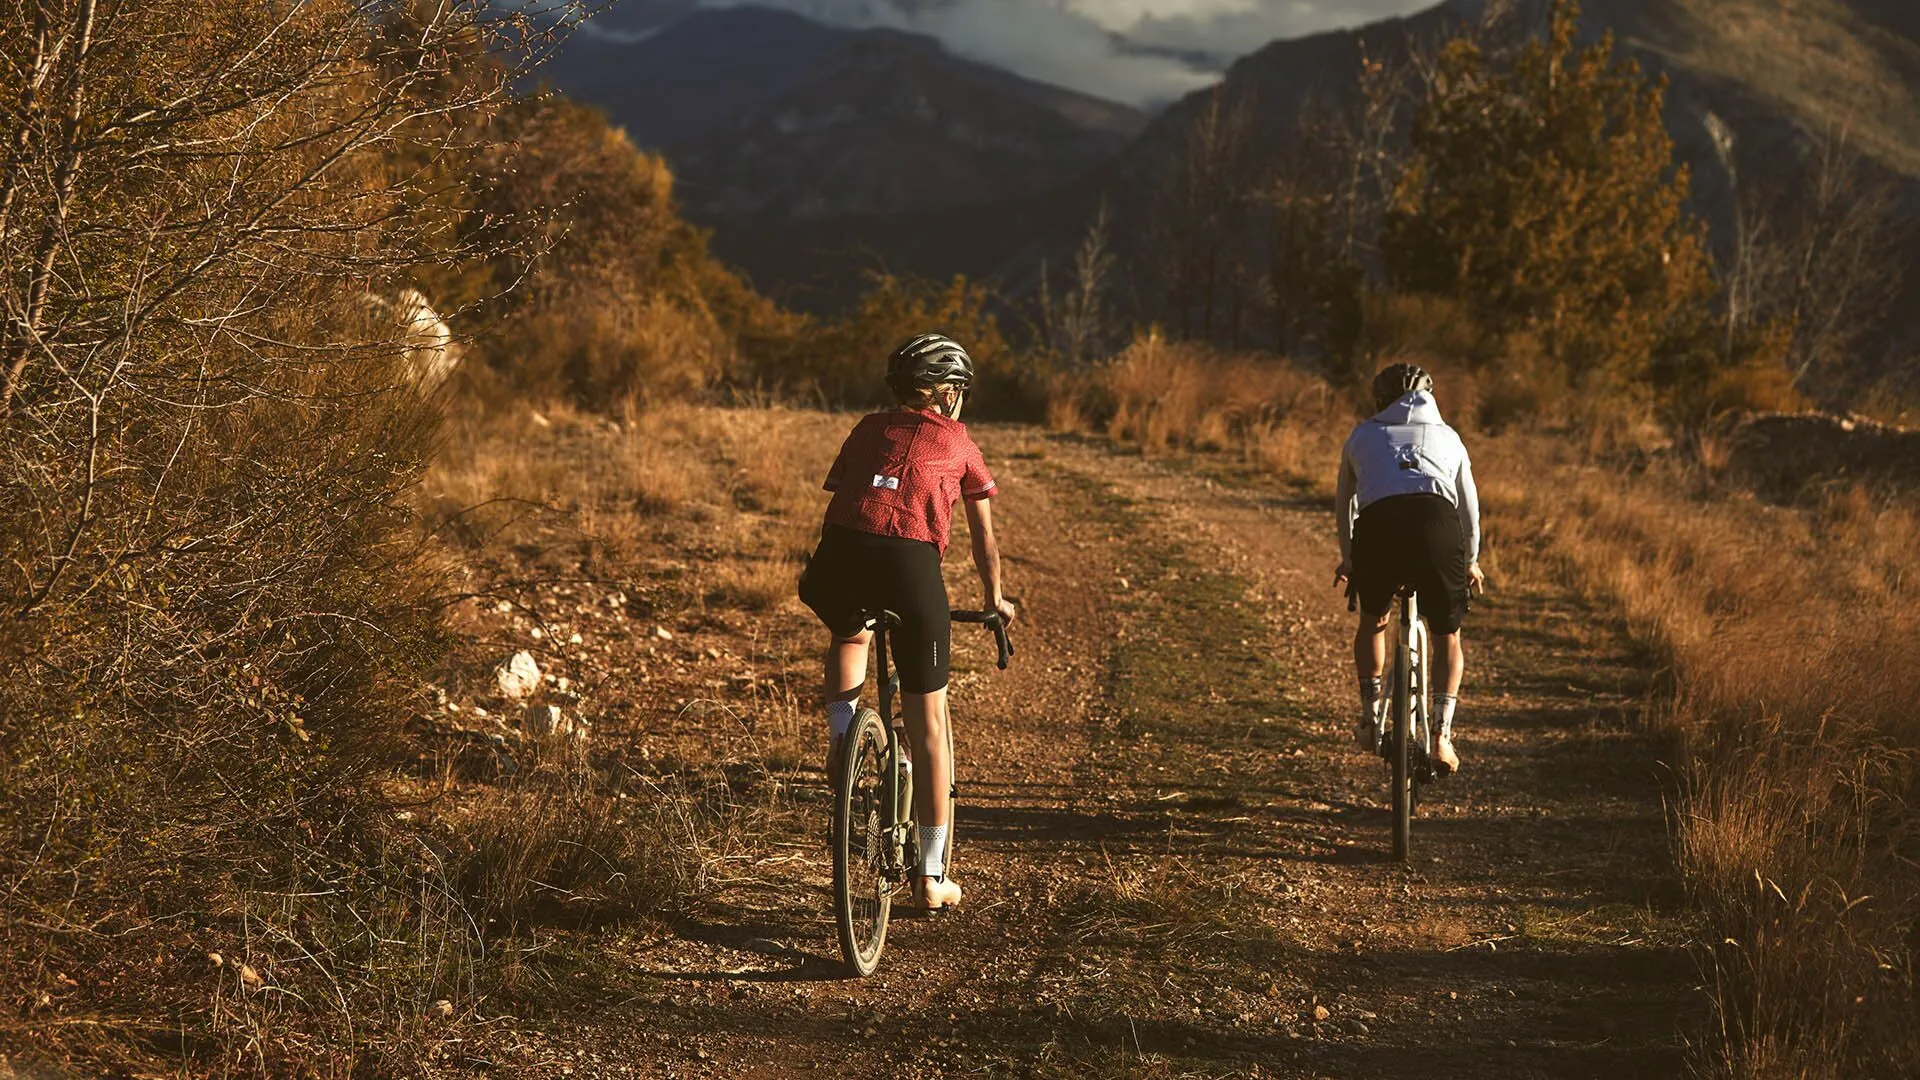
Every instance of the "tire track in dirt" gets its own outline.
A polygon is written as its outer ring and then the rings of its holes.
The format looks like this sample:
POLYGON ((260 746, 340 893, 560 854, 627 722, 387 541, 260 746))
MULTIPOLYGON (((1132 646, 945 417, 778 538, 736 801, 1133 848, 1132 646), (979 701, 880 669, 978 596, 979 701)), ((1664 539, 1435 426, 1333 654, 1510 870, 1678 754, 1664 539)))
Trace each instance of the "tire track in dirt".
MULTIPOLYGON (((1682 1074, 1681 1034, 1701 1019, 1661 809, 1655 746, 1632 722, 1645 686, 1617 628, 1553 589, 1490 598, 1469 622, 1470 661, 1459 740, 1467 766, 1416 823, 1415 860, 1405 869, 1386 862, 1383 769, 1345 745, 1353 704, 1348 649, 1351 619, 1329 581, 1336 557, 1327 510, 1319 500, 1227 488, 1187 470, 1092 450, 1061 461, 1131 505, 1146 548, 1189 555, 1207 573, 1238 579, 1268 626, 1267 648, 1286 674, 1267 707, 1299 724, 1305 739, 1288 751, 1210 728, 1199 708, 1188 712, 1187 740, 1168 740, 1152 755, 1169 775, 1231 777, 1239 795, 1229 809, 1193 812, 1191 848, 1216 874, 1229 875, 1251 858, 1286 881, 1285 903, 1256 913, 1285 973, 1269 971, 1268 998, 1299 1007, 1282 1040, 1247 1038, 1242 1056, 1281 1076, 1653 1076, 1682 1074)), ((1233 693, 1201 682, 1191 699, 1233 693)), ((1203 1072, 1232 1065, 1201 1055, 1203 1072)))
MULTIPOLYGON (((1005 491, 996 502, 1012 587, 1026 607, 1013 669, 994 672, 986 637, 956 628, 955 708, 962 772, 958 875, 970 892, 967 910, 947 919, 896 921, 880 971, 865 981, 842 980, 828 907, 824 796, 809 788, 769 856, 671 932, 621 943, 595 972, 608 1004, 552 1025, 537 1041, 564 1048, 524 1075, 781 1076, 820 1071, 859 1075, 1608 1077, 1681 1075, 1680 1033, 1698 1019, 1654 774, 1655 746, 1634 731, 1637 666, 1613 629, 1555 591, 1496 596, 1473 615, 1461 744, 1465 767, 1416 827, 1416 861, 1406 868, 1387 862, 1381 768, 1345 746, 1352 706, 1344 604, 1327 584, 1335 557, 1325 508, 1278 491, 1225 486, 1185 469, 1018 427, 977 431, 1005 491)), ((948 580, 957 606, 975 602, 959 537, 948 580)))

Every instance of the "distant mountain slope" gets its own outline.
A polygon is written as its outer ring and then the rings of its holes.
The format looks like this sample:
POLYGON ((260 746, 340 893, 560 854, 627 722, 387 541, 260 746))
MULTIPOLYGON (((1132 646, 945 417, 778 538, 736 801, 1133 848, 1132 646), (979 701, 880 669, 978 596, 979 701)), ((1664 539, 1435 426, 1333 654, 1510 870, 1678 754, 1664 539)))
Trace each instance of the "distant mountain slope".
POLYGON ((639 145, 656 149, 703 135, 739 114, 766 105, 809 80, 844 50, 853 34, 785 12, 753 7, 699 12, 651 5, 632 12, 622 5, 591 21, 566 42, 560 55, 542 74, 568 97, 599 107, 639 145))
POLYGON ((1684 91, 1712 85, 1755 109, 1809 129, 1844 129, 1881 164, 1907 176, 1920 178, 1920 1, 1901 0, 1588 0, 1587 19, 1615 31, 1621 43, 1669 74, 1684 91))
MULTIPOLYGON (((776 294, 812 309, 838 309, 856 295, 869 268, 993 278, 1014 298, 1031 295, 1043 259, 1059 270, 1103 199, 1115 213, 1116 245, 1137 255, 1115 301, 1153 319, 1160 263, 1142 246, 1162 217, 1156 202, 1208 103, 1207 91, 1187 96, 1144 123, 1139 114, 954 59, 926 40, 899 34, 834 30, 789 17, 742 9, 680 18, 619 61, 627 94, 594 98, 639 132, 660 112, 699 131, 670 146, 692 214, 715 229, 714 249, 776 294), (744 88, 710 73, 716 65, 759 73, 744 88)), ((1613 32, 1623 51, 1670 80, 1668 119, 1679 159, 1692 169, 1693 207, 1729 246, 1736 190, 1709 133, 1709 112, 1733 132, 1740 185, 1785 181, 1805 163, 1817 137, 1842 132, 1902 188, 1907 213, 1920 222, 1920 0, 1585 0, 1587 33, 1613 32)), ((1392 58, 1480 19, 1490 1, 1532 18, 1547 0, 1451 0, 1417 14, 1360 28, 1265 44, 1233 64, 1223 79, 1227 98, 1252 101, 1261 155, 1280 159, 1297 147, 1297 122, 1308 101, 1352 102, 1361 56, 1392 58)), ((1903 255, 1909 283, 1884 341, 1887 358, 1920 353, 1920 238, 1903 255)))
POLYGON ((1138 111, 954 57, 931 39, 885 30, 843 30, 783 12, 744 7, 697 11, 636 32, 585 34, 569 44, 549 76, 568 95, 602 107, 641 144, 661 148, 675 168, 689 213, 711 223, 812 220, 837 214, 886 214, 1018 197, 1069 181, 1112 155, 1146 123, 1138 111))

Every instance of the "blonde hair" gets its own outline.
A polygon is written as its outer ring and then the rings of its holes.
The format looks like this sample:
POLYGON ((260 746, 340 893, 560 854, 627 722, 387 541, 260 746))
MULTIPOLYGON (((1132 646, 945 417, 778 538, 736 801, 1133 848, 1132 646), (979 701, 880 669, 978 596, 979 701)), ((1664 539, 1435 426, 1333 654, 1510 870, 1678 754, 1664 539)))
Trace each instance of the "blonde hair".
POLYGON ((910 408, 926 409, 934 408, 942 391, 951 387, 957 389, 957 384, 945 383, 929 387, 916 386, 903 391, 896 391, 897 404, 910 408))

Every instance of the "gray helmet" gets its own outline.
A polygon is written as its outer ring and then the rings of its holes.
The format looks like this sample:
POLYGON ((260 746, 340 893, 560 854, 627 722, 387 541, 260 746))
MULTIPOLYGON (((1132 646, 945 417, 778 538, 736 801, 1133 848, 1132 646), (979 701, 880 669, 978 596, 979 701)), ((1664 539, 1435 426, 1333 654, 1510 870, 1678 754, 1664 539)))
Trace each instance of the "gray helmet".
POLYGON ((973 376, 973 363, 966 351, 956 342, 941 334, 927 333, 913 337, 895 349, 888 359, 886 378, 887 385, 897 393, 905 394, 916 388, 929 388, 955 383, 963 389, 969 387, 973 376))
POLYGON ((1376 409, 1384 409, 1409 393, 1417 391, 1432 393, 1434 386, 1431 375, 1418 365, 1403 362, 1389 365, 1381 370, 1372 381, 1372 393, 1376 409))

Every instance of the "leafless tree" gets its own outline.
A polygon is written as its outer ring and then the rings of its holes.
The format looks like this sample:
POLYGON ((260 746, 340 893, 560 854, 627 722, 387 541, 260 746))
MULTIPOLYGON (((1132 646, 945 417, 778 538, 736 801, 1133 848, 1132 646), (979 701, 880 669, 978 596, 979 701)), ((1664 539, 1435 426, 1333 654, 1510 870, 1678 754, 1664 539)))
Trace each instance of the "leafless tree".
MULTIPOLYGON (((1738 233, 1726 279, 1729 330, 1773 324, 1789 329, 1787 364, 1797 385, 1821 397, 1871 381, 1874 364, 1861 352, 1883 324, 1902 288, 1902 229, 1894 185, 1875 176, 1844 128, 1830 128, 1812 140, 1797 181, 1736 185, 1738 233)), ((1719 137, 1731 177, 1733 136, 1723 125, 1719 137)))
POLYGON ((1109 278, 1114 262, 1110 242, 1110 220, 1107 205, 1103 200, 1074 258, 1070 286, 1060 305, 1058 346, 1069 363, 1079 364, 1098 355, 1107 342, 1109 316, 1105 306, 1109 278))
POLYGON ((1224 85, 1210 94, 1201 112, 1190 125, 1179 161, 1169 178, 1155 222, 1163 237, 1168 301, 1181 336, 1211 339, 1228 322, 1237 334, 1239 285, 1248 265, 1244 233, 1252 200, 1256 168, 1252 102, 1243 94, 1232 94, 1224 85))
POLYGON ((404 321, 369 317, 366 294, 391 296, 445 267, 478 257, 462 207, 466 168, 493 111, 572 14, 468 0, 234 0, 0 0, 0 672, 0 981, 23 986, 46 957, 141 946, 99 933, 113 919, 134 939, 186 911, 239 910, 247 890, 348 872, 320 851, 404 713, 409 668, 430 654, 432 580, 410 535, 407 495, 434 443, 438 414, 407 382, 404 321))

